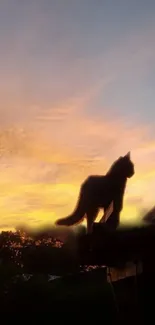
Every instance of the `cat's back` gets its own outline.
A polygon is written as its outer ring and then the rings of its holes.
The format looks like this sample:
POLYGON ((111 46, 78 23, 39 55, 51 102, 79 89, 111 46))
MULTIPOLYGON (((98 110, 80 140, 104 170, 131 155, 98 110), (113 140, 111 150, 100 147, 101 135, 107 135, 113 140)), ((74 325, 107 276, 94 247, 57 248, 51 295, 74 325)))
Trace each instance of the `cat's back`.
POLYGON ((106 188, 107 184, 107 177, 104 175, 90 175, 85 181, 83 184, 83 186, 88 188, 90 189, 99 190, 106 188))

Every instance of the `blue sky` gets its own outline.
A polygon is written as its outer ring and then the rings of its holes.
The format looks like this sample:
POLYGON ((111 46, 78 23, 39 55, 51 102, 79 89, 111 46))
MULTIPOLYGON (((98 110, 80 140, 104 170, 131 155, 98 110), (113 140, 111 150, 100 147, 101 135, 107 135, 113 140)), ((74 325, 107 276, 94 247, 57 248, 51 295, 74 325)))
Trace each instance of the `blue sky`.
MULTIPOLYGON (((16 96, 16 100, 20 103, 22 101, 32 104, 56 102, 75 96, 80 96, 82 92, 94 87, 100 82, 100 90, 96 98, 103 107, 99 109, 94 103, 92 109, 100 111, 104 107, 110 108, 115 106, 117 113, 133 115, 136 111, 146 119, 154 117, 154 71, 155 67, 154 50, 154 19, 155 5, 154 1, 67 1, 16 1, 4 1, 0 3, 0 31, 1 53, 1 84, 8 89, 4 91, 2 97, 10 90, 10 98, 16 96), (104 91, 104 83, 108 83, 104 91)), ((8 97, 3 99, 8 102, 8 97)))
MULTIPOLYGON (((80 183, 87 174, 92 172, 99 173, 105 170, 115 158, 131 149, 140 175, 133 182, 129 188, 126 206, 128 210, 137 216, 140 210, 149 205, 153 204, 153 196, 147 200, 142 200, 150 185, 153 189, 153 178, 149 179, 144 175, 154 175, 153 160, 149 159, 155 155, 154 138, 155 99, 154 95, 155 81, 155 47, 154 43, 155 33, 155 1, 139 1, 57 0, 22 0, 1 0, 0 5, 0 40, 1 48, 0 63, 1 67, 0 82, 1 146, 6 148, 3 152, 3 164, 1 164, 1 186, 12 188, 12 192, 2 192, 0 203, 1 214, 5 215, 3 224, 13 225, 23 221, 23 216, 29 215, 30 220, 38 222, 53 220, 60 214, 68 213, 72 207, 68 191, 74 187, 75 191, 72 202, 75 203, 80 183), (138 208, 130 203, 135 201, 132 192, 141 198, 138 208), (47 197, 43 197, 41 183, 47 184, 47 197), (50 203, 51 190, 54 199, 63 210, 55 208, 55 203, 50 203), (8 209, 8 202, 15 202, 16 202, 12 211, 8 209), (55 183, 59 187, 60 195, 60 202, 56 197, 57 189, 55 183), (39 203, 42 197, 43 201, 41 207, 39 203)), ((29 220, 24 217, 24 221, 29 220)))

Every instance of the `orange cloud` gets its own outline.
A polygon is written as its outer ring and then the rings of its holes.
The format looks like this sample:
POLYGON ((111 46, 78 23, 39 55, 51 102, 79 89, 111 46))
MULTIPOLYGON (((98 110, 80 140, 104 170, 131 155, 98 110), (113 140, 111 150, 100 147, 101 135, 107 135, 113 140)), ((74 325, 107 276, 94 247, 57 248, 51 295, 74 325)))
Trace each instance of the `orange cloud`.
POLYGON ((0 228, 5 224, 11 227, 24 223, 34 227, 54 222, 58 217, 62 217, 71 212, 75 205, 77 200, 81 183, 89 174, 104 174, 115 159, 124 154, 131 149, 132 158, 135 163, 136 174, 128 183, 125 195, 124 208, 121 215, 122 222, 138 221, 140 217, 140 211, 154 204, 154 165, 145 157, 149 155, 154 155, 155 150, 154 141, 150 138, 149 127, 143 126, 135 127, 131 127, 124 121, 120 120, 116 121, 104 120, 99 119, 82 112, 82 110, 77 111, 67 108, 63 116, 62 110, 53 110, 45 111, 45 117, 39 118, 38 131, 35 127, 32 133, 30 129, 18 133, 16 128, 9 133, 6 129, 1 135, 1 143, 6 145, 3 152, 0 169, 0 211, 2 218, 0 222, 0 228), (60 117, 56 119, 55 116, 60 117))

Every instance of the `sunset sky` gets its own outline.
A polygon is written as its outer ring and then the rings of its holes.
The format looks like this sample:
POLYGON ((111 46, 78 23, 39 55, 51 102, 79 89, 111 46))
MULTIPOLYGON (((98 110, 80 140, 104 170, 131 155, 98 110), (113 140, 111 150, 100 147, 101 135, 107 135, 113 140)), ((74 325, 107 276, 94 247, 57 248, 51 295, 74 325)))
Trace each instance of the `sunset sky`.
POLYGON ((76 203, 81 183, 89 174, 104 174, 110 166, 120 155, 124 155, 131 149, 131 157, 135 165, 136 175, 128 181, 121 218, 122 222, 139 222, 143 212, 151 208, 155 203, 155 62, 155 2, 150 0, 111 0, 0 0, 0 160, 0 229, 12 229, 20 224, 25 224, 31 227, 36 227, 55 222, 57 218, 65 216, 71 212, 76 203))

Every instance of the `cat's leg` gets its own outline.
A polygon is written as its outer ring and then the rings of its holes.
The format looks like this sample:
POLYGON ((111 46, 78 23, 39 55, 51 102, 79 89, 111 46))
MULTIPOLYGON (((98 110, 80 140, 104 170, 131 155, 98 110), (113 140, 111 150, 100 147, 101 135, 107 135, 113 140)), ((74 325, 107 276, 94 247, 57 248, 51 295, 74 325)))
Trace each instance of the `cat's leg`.
POLYGON ((113 211, 109 218, 108 219, 106 223, 106 224, 109 228, 114 230, 115 229, 119 226, 120 222, 120 214, 123 208, 123 201, 124 191, 124 187, 122 190, 117 193, 116 194, 114 198, 113 199, 113 211))
POLYGON ((88 235, 90 233, 92 233, 93 229, 93 224, 97 216, 98 212, 98 208, 94 207, 90 207, 92 208, 89 208, 86 214, 87 216, 87 231, 88 235))
POLYGON ((120 210, 116 208, 115 209, 115 204, 114 206, 114 210, 106 222, 106 225, 112 230, 118 229, 117 228, 120 222, 120 210))

